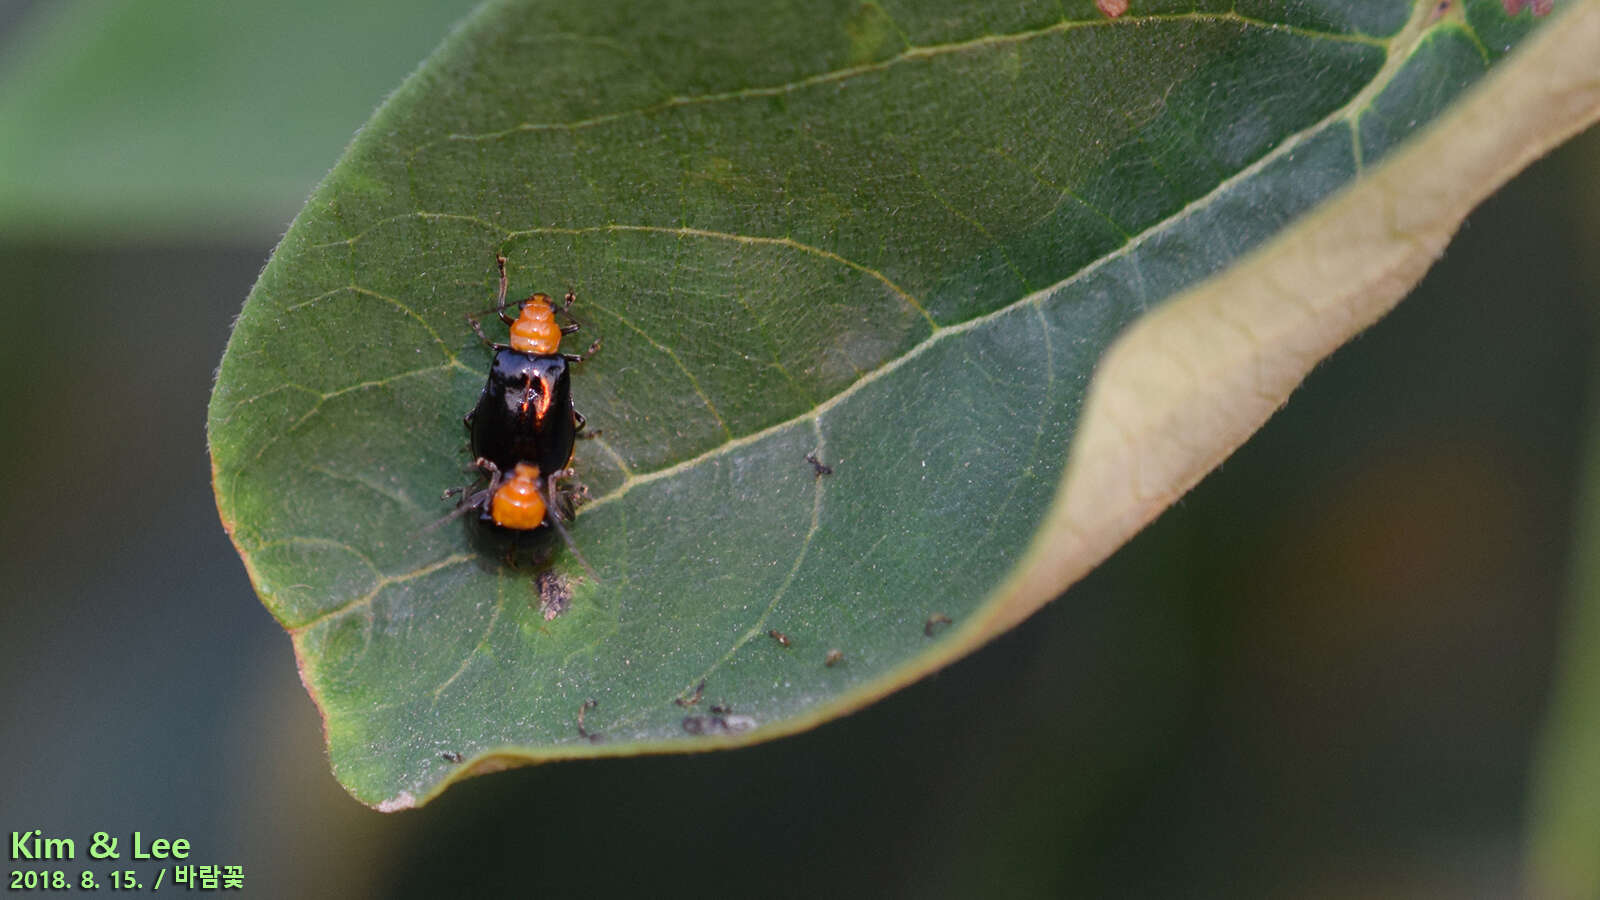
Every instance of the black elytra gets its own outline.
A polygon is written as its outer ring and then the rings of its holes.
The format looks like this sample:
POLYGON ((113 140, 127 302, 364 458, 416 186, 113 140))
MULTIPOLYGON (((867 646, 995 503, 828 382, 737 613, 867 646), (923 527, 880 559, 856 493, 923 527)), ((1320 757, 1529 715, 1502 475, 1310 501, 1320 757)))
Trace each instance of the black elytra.
MULTIPOLYGON (((487 339, 474 315, 467 318, 482 341, 496 351, 483 389, 476 404, 463 420, 469 430, 472 456, 490 462, 502 472, 511 472, 519 462, 533 463, 547 477, 566 469, 572 458, 575 441, 584 426, 584 418, 573 406, 571 392, 571 365, 582 361, 585 356, 559 352, 560 337, 580 329, 568 310, 575 296, 569 292, 561 312, 571 321, 566 326, 554 323, 556 309, 545 294, 535 294, 518 304, 519 317, 507 316, 505 258, 497 257, 500 274, 499 305, 493 310, 512 330, 512 344, 502 344, 487 339)), ((601 343, 597 339, 586 353, 593 353, 601 343)))
POLYGON ((508 348, 497 351, 477 404, 465 418, 470 434, 472 456, 492 461, 501 471, 510 471, 519 462, 533 462, 542 472, 553 473, 566 468, 571 459, 581 418, 572 405, 569 362, 560 354, 531 354, 508 348))

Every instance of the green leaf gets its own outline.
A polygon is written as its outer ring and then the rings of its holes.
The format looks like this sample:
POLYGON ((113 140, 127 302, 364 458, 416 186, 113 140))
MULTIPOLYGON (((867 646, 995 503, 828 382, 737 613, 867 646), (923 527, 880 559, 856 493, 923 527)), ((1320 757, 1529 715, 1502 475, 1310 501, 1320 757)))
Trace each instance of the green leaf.
POLYGON ((759 10, 708 0, 634 11, 619 4, 494 3, 472 18, 380 111, 293 225, 246 304, 222 366, 209 417, 219 508, 266 605, 293 636, 304 680, 324 715, 334 772, 355 796, 384 810, 417 805, 460 776, 543 759, 726 747, 791 733, 853 710, 967 652, 1058 594, 1248 435, 1317 359, 1394 303, 1433 258, 1470 206, 1541 151, 1594 117, 1600 1, 1580 2, 1526 52, 1501 60, 1534 26, 1529 13, 1508 20, 1497 3, 1140 5, 1112 20, 1089 4, 813 4, 759 10), (488 358, 462 317, 491 303, 496 252, 509 257, 513 293, 577 291, 575 311, 606 343, 575 377, 576 402, 603 437, 580 443, 577 465, 596 498, 569 528, 595 579, 552 537, 547 566, 572 592, 565 614, 542 616, 536 566, 510 568, 462 522, 428 532, 467 460, 460 418, 481 388, 488 358))
POLYGON ((383 94, 408 71, 449 23, 472 8, 470 0, 390 0, 377 15, 371 3, 348 0, 279 0, 269 3, 219 3, 212 0, 59 0, 37 5, 37 15, 15 36, 0 76, 0 229, 8 233, 131 234, 147 240, 153 232, 214 237, 219 230, 276 236, 383 94))

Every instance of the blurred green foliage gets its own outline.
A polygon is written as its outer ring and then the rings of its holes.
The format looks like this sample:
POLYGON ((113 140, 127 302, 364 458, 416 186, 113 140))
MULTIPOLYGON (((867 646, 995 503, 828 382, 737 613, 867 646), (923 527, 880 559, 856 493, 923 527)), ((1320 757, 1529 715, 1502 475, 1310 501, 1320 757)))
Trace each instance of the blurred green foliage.
POLYGON ((277 234, 379 101, 473 4, 470 0, 395 0, 378 4, 339 0, 280 0, 264 4, 198 0, 72 0, 38 4, 0 57, 0 233, 80 238, 91 233, 126 239, 264 237, 277 234))

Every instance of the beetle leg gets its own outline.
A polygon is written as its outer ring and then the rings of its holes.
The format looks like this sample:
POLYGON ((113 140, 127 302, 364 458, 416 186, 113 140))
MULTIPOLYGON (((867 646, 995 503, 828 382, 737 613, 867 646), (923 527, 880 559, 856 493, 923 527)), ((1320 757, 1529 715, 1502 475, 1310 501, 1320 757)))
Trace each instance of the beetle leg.
POLYGON ((591 431, 585 431, 586 423, 586 418, 574 408, 573 413, 575 422, 574 435, 575 439, 594 439, 602 436, 603 431, 598 429, 591 431))
POLYGON ((575 488, 569 489, 567 495, 568 501, 574 511, 580 506, 586 504, 592 499, 587 485, 583 483, 578 483, 575 488))
POLYGON ((474 460, 473 467, 489 479, 487 489, 491 494, 500 487, 504 479, 500 469, 493 461, 483 457, 480 457, 474 460))
POLYGON ((494 308, 475 314, 478 316, 485 315, 489 312, 495 312, 504 323, 509 326, 514 322, 514 318, 506 315, 505 310, 509 305, 506 300, 508 288, 508 278, 506 268, 506 258, 502 255, 497 255, 498 283, 498 290, 494 308))
POLYGON ((560 326, 562 334, 570 334, 584 327, 582 322, 574 315, 570 311, 571 300, 575 296, 569 291, 567 295, 567 301, 565 305, 559 309, 552 307, 553 312, 559 313, 570 321, 567 324, 560 326))
POLYGON ((591 356, 601 347, 602 338, 598 337, 583 354, 562 354, 563 358, 570 363, 580 363, 590 356, 591 356))
POLYGON ((562 525, 560 516, 555 505, 555 496, 554 483, 558 478, 571 476, 574 472, 570 467, 559 471, 546 479, 547 510, 546 521, 560 536, 569 550, 595 582, 600 583, 596 573, 576 546, 566 528, 562 525))
POLYGON ((570 500, 570 489, 558 486, 560 482, 575 477, 576 473, 575 469, 568 467, 556 471, 546 478, 546 484, 551 496, 551 509, 560 509, 566 513, 562 518, 571 519, 572 506, 570 500), (558 494, 562 502, 559 507, 553 505, 558 494))
POLYGON ((506 258, 502 255, 497 255, 497 264, 499 275, 499 284, 495 310, 502 322, 509 326, 514 323, 514 318, 506 316, 505 310, 509 304, 506 300, 508 287, 508 278, 506 270, 506 258))
POLYGON ((470 512, 480 510, 491 496, 490 492, 484 491, 469 494, 466 488, 453 488, 444 492, 442 499, 446 499, 455 494, 463 494, 462 498, 454 509, 444 516, 422 529, 423 533, 434 531, 449 522, 453 521, 470 512))
POLYGON ((576 479, 577 473, 574 468, 569 467, 554 472, 547 482, 551 489, 552 499, 558 493, 562 502, 560 508, 566 512, 565 518, 571 519, 576 509, 591 499, 587 485, 576 481, 572 485, 556 487, 558 482, 570 479, 576 479))
POLYGON ((496 351, 509 349, 509 345, 495 342, 489 339, 483 331, 475 315, 469 314, 465 317, 481 342, 485 345, 496 351))
POLYGON ((508 278, 506 270, 506 258, 502 255, 497 255, 497 265, 499 276, 499 284, 495 310, 502 321, 509 326, 515 321, 507 316, 504 310, 508 306, 506 299, 508 287, 508 278))

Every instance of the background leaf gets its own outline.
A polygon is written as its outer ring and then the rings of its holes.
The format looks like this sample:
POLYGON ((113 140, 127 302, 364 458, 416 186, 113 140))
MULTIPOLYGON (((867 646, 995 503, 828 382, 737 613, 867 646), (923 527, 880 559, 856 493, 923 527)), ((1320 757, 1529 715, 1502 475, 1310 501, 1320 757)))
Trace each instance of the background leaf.
POLYGON ((449 24, 473 8, 470 0, 402 0, 381 6, 337 0, 237 4, 184 0, 71 0, 40 5, 0 65, 0 230, 11 234, 110 235, 148 240, 160 234, 218 239, 219 234, 277 235, 375 104, 449 24))
MULTIPOLYGON (((1529 838, 1527 867, 1528 895, 1546 897, 1582 897, 1600 894, 1600 808, 1592 801, 1600 792, 1600 378, 1589 372, 1588 407, 1577 417, 1585 440, 1576 462, 1580 477, 1575 490, 1567 579, 1566 608, 1559 621, 1558 660, 1554 670, 1530 784, 1527 815, 1529 838)), ((1564 186, 1578 196, 1600 198, 1600 169, 1588 166, 1576 170, 1564 186)), ((1584 286, 1600 286, 1600 267, 1590 254, 1579 254, 1573 281, 1584 286)), ((1579 210, 1577 227, 1600 221, 1600 204, 1579 210)))
MULTIPOLYGON (((706 678, 708 696, 734 704, 751 740, 789 732, 854 707, 964 651, 1045 600, 1075 572, 1048 549, 1059 523, 1049 509, 1092 370, 1122 328, 1228 264, 1380 160, 1484 72, 1529 26, 1488 5, 1158 12, 1109 20, 1085 9, 1014 10, 1007 16, 843 6, 745 22, 706 6, 635 23, 608 12, 501 3, 480 14, 389 102, 298 219, 252 295, 225 358, 210 416, 219 505, 267 606, 294 635, 305 681, 324 712, 336 774, 355 795, 386 809, 415 804, 456 774, 455 753, 479 771, 524 759, 693 747, 677 699, 706 678), (573 527, 601 580, 588 582, 559 550, 554 565, 575 583, 572 612, 545 623, 528 573, 504 569, 460 530, 421 533, 464 460, 459 418, 481 383, 484 358, 459 316, 487 304, 495 251, 511 256, 514 291, 573 287, 607 346, 580 374, 577 400, 605 437, 584 446, 578 462, 599 499, 573 527), (588 697, 600 701, 587 722, 607 743, 582 741, 573 718, 588 697), (933 611, 957 620, 931 640, 923 627, 933 611), (803 456, 816 449, 835 471, 816 479, 803 456), (823 666, 826 649, 842 649, 845 665, 823 666), (765 637, 771 627, 793 638, 787 649, 765 637)), ((1131 485, 1151 509, 1187 484, 1170 477, 1131 485)), ((1411 268, 1433 248, 1396 229, 1381 243, 1406 245, 1411 268)), ((1568 111, 1540 134, 1568 133, 1583 115, 1568 111)), ((1208 463, 1220 452, 1200 445, 1179 456, 1208 463)), ((1388 303, 1405 286, 1385 268, 1388 303)))

